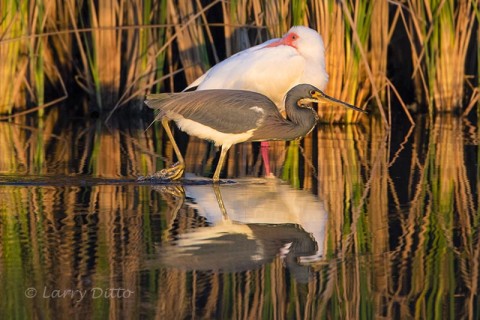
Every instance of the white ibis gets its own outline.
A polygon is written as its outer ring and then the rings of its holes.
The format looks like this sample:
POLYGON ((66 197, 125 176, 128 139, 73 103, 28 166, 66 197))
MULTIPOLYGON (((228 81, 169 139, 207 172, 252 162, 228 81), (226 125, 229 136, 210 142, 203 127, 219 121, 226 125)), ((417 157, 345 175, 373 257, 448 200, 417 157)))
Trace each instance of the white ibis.
POLYGON ((274 103, 267 97, 259 93, 243 90, 229 90, 217 89, 187 92, 158 94, 147 96, 146 105, 159 112, 155 120, 161 121, 173 146, 179 163, 168 169, 164 169, 152 176, 156 178, 176 180, 183 176, 185 166, 183 158, 176 144, 169 126, 169 120, 173 120, 181 130, 191 135, 212 141, 218 146, 222 147, 220 158, 213 177, 214 183, 219 181, 220 173, 227 151, 234 144, 249 141, 292 140, 305 136, 314 128, 318 119, 318 115, 311 105, 312 102, 319 103, 331 103, 348 107, 361 112, 366 112, 361 109, 325 95, 322 91, 309 84, 299 84, 288 91, 285 102, 286 120, 281 114, 274 103))
MULTIPOLYGON (((325 68, 324 43, 319 33, 312 29, 302 26, 293 26, 282 38, 274 39, 237 53, 216 65, 195 81, 184 90, 231 89, 238 89, 259 92, 272 100, 280 111, 284 110, 284 98, 289 90, 298 84, 305 83, 310 84, 323 91, 328 83, 328 75, 325 68)), ((268 159, 268 142, 262 142, 261 148, 266 174, 270 176, 270 167, 268 159)))

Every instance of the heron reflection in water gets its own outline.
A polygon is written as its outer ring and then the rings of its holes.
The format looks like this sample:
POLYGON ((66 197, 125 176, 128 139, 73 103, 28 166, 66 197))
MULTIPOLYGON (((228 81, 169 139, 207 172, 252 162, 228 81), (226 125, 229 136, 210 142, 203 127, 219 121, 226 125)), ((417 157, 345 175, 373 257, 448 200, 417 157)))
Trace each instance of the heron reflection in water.
POLYGON ((362 112, 366 111, 328 96, 320 90, 310 84, 301 84, 290 89, 286 95, 285 102, 286 120, 281 114, 273 101, 261 94, 249 91, 239 90, 210 90, 150 95, 145 102, 150 108, 158 110, 157 120, 161 122, 171 142, 178 160, 177 164, 154 174, 150 177, 163 179, 178 180, 183 176, 185 165, 182 155, 174 139, 168 123, 172 119, 181 130, 191 135, 214 142, 216 146, 222 146, 218 164, 213 177, 213 182, 218 182, 227 151, 233 144, 249 141, 292 140, 306 136, 318 122, 318 116, 311 103, 327 103, 341 105, 362 112))
POLYGON ((271 262, 278 256, 284 261, 287 267, 299 281, 308 281, 311 263, 321 261, 324 255, 324 244, 328 215, 322 201, 308 191, 295 189, 277 179, 242 179, 238 183, 215 185, 197 185, 169 185, 156 188, 166 197, 174 197, 176 201, 175 213, 170 217, 170 227, 167 231, 168 235, 159 249, 159 258, 162 264, 174 268, 192 270, 213 270, 229 272, 236 272, 254 269, 271 262), (202 220, 206 222, 206 226, 186 228, 188 230, 176 230, 177 212, 186 206, 194 210, 202 220))

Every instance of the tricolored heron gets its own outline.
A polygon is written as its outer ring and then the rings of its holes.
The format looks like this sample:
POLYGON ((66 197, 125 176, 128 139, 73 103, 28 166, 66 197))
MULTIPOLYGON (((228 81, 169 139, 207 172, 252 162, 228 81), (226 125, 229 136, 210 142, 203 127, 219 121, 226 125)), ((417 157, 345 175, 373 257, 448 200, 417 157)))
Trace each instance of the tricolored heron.
POLYGON ((181 130, 191 135, 214 142, 216 146, 222 146, 218 164, 213 177, 214 183, 219 180, 220 174, 227 151, 233 145, 241 142, 250 141, 292 140, 305 136, 313 129, 317 122, 318 116, 311 103, 330 103, 345 106, 361 112, 366 112, 354 106, 328 96, 314 86, 307 84, 301 84, 290 89, 286 95, 285 102, 286 119, 281 115, 274 102, 264 95, 254 92, 242 90, 227 90, 217 89, 189 92, 156 94, 148 96, 145 102, 150 108, 159 110, 155 120, 160 120, 172 144, 179 163, 154 175, 155 177, 174 180, 181 178, 185 167, 184 160, 171 132, 168 122, 173 119, 181 130))
MULTIPOLYGON (((314 30, 304 26, 293 26, 282 38, 273 39, 235 54, 214 66, 184 90, 231 89, 247 90, 261 93, 271 99, 280 111, 284 110, 284 98, 287 92, 297 84, 308 83, 313 85, 321 90, 325 89, 328 82, 328 75, 325 68, 324 44, 321 35, 314 30)), ((270 168, 268 158, 268 142, 262 142, 261 150, 267 177, 270 174, 270 168)))

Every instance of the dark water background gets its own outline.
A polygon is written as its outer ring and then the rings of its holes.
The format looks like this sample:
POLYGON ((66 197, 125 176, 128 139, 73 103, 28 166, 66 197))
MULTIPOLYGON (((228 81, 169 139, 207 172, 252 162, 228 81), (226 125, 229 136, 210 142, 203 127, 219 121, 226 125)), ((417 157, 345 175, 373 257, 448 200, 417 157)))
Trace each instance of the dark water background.
POLYGON ((269 149, 276 178, 264 179, 258 144, 240 144, 231 149, 222 175, 226 182, 215 188, 209 181, 218 160, 218 150, 208 143, 176 133, 187 163, 187 177, 182 183, 137 182, 136 177, 149 174, 171 163, 172 149, 158 124, 148 128, 149 120, 138 118, 113 119, 106 125, 102 120, 75 118, 52 109, 43 121, 28 119, 0 122, 0 283, 3 288, 0 301, 0 319, 100 318, 219 319, 363 318, 436 318, 479 319, 480 247, 478 201, 478 124, 470 120, 444 114, 430 121, 418 116, 415 127, 396 125, 389 131, 374 117, 356 125, 340 126, 320 125, 301 142, 274 142, 269 149))

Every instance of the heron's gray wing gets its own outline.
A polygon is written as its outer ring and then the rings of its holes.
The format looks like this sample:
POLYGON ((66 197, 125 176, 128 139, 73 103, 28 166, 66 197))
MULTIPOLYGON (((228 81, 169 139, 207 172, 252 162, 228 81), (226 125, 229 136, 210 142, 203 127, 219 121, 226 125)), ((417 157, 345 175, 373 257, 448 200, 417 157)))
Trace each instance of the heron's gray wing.
POLYGON ((202 124, 224 133, 242 133, 257 127, 262 122, 265 117, 270 116, 275 113, 281 116, 273 102, 265 96, 254 92, 239 90, 201 90, 203 91, 185 92, 157 96, 153 99, 147 99, 146 103, 150 108, 159 110, 158 118, 165 116, 173 120, 178 119, 182 117, 202 124))

